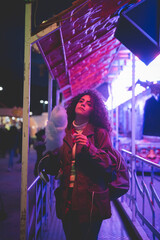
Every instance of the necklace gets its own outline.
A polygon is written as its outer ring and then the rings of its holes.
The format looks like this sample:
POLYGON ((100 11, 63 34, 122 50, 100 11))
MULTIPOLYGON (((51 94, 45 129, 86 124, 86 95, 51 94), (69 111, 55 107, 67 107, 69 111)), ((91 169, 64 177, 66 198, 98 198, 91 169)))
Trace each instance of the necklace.
POLYGON ((76 130, 80 130, 84 129, 88 122, 86 122, 82 124, 79 125, 75 123, 75 119, 73 122, 73 125, 76 130))

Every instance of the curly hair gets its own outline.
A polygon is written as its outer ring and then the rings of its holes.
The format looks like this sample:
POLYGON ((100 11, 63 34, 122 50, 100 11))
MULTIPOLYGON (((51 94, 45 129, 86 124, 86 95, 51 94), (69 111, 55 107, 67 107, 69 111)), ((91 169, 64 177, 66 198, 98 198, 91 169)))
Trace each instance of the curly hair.
POLYGON ((68 121, 68 125, 67 128, 70 128, 72 123, 75 119, 76 114, 75 113, 75 108, 79 100, 85 95, 89 95, 91 98, 93 102, 93 110, 90 117, 89 121, 93 126, 103 128, 105 129, 110 133, 112 129, 111 130, 111 125, 109 119, 108 112, 102 99, 99 93, 95 90, 87 90, 82 93, 79 93, 77 96, 73 97, 70 103, 67 108, 68 121))

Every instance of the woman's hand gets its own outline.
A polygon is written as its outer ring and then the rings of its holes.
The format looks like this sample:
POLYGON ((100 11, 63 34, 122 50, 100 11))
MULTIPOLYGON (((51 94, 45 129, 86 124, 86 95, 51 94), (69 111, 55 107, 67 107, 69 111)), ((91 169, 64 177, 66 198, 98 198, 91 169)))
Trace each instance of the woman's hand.
POLYGON ((89 142, 88 138, 84 135, 79 133, 75 133, 72 135, 75 143, 78 144, 84 145, 88 147, 90 145, 89 142))

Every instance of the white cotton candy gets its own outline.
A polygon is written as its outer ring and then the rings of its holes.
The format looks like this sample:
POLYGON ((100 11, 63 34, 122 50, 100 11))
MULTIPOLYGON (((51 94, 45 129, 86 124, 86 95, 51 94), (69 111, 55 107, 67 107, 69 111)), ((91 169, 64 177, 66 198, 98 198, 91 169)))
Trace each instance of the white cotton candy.
POLYGON ((50 119, 48 121, 46 128, 46 151, 52 151, 58 147, 61 147, 63 143, 63 139, 65 135, 65 129, 67 126, 67 114, 65 108, 60 105, 54 107, 51 113, 50 119))

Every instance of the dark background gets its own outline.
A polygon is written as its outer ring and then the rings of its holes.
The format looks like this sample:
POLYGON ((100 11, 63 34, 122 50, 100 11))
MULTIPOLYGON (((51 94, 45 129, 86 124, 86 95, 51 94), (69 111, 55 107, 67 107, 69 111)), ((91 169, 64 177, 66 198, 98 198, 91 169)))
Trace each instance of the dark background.
MULTIPOLYGON (((25 11, 25 0, 16 0, 14 1, 4 1, 1 7, 1 13, 0 27, 1 31, 0 42, 0 74, 1 72, 0 80, 0 84, 3 88, 3 91, 0 91, 0 108, 4 107, 11 108, 15 106, 18 107, 23 107, 23 84, 24 74, 23 70, 24 62, 24 33, 25 11)), ((42 113, 43 107, 40 103, 40 99, 47 100, 48 88, 48 71, 41 55, 37 53, 32 51, 31 66, 31 104, 30 109, 34 115, 38 115, 42 113)), ((40 25, 42 21, 50 18, 71 6, 74 1, 68 0, 32 0, 32 29, 33 31, 40 25)))

